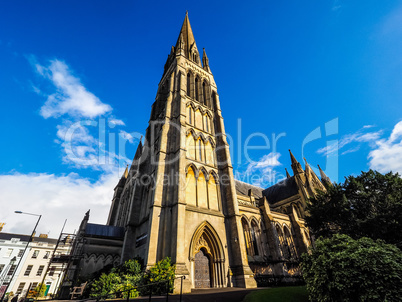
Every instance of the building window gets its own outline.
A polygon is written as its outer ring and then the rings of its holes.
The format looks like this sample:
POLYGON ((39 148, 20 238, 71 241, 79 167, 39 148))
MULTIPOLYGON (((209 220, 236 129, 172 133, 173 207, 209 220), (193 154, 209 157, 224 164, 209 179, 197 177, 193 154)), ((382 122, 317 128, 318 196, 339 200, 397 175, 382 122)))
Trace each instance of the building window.
POLYGON ((24 250, 22 249, 20 249, 18 254, 17 257, 22 257, 24 253, 24 250))
POLYGON ((24 288, 26 283, 25 282, 21 282, 18 287, 16 292, 17 296, 18 294, 22 294, 21 293, 24 288))
POLYGON ((205 128, 206 132, 209 132, 209 118, 206 114, 205 119, 205 128))
POLYGON ((187 96, 189 96, 190 98, 191 94, 191 80, 190 73, 188 73, 187 76, 187 96))
POLYGON ((34 291, 38 285, 38 282, 34 282, 33 284, 32 282, 31 290, 33 290, 34 291))
POLYGON ((45 255, 44 255, 43 259, 48 259, 50 254, 50 251, 46 251, 45 255))
POLYGON ((199 147, 198 145, 199 152, 198 156, 199 156, 198 160, 201 161, 203 160, 202 152, 203 150, 201 140, 197 141, 200 143, 198 143, 199 147))
POLYGON ((48 273, 49 276, 53 276, 55 272, 56 268, 55 266, 52 266, 49 271, 49 275, 48 273))
POLYGON ((190 105, 189 110, 189 124, 193 125, 192 124, 192 109, 190 105))
POLYGON ((9 270, 7 274, 7 276, 12 276, 16 268, 16 265, 12 265, 9 270))
POLYGON ((199 100, 199 89, 198 84, 199 86, 199 81, 197 77, 195 80, 195 98, 198 102, 199 100))
POLYGON ((41 276, 44 269, 44 265, 40 265, 38 270, 36 276, 41 276))
POLYGON ((204 81, 202 85, 203 91, 203 103, 206 107, 207 106, 207 102, 206 87, 205 83, 204 81))
POLYGON ((24 274, 24 276, 29 276, 31 271, 33 267, 33 265, 28 265, 24 274))
POLYGON ((39 250, 35 250, 32 256, 32 258, 37 258, 39 253, 39 250))
POLYGON ((1 274, 1 273, 3 270, 5 266, 5 264, 0 264, 0 276, 1 274))
POLYGON ((10 257, 13 251, 14 250, 9 248, 5 254, 4 257, 10 257))

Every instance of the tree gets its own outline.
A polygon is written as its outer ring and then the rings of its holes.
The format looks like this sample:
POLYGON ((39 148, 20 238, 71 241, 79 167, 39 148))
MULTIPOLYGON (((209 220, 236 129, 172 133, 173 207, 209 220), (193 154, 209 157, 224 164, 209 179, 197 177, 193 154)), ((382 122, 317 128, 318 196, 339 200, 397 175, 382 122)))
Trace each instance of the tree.
POLYGON ((381 239, 402 248, 402 180, 398 174, 389 173, 384 175, 378 172, 370 170, 358 176, 348 176, 343 184, 335 184, 327 187, 327 192, 321 192, 315 197, 311 198, 307 208, 309 215, 306 219, 306 223, 317 237, 322 236, 327 238, 337 233, 346 234, 356 239, 366 236, 375 239, 381 239))
POLYGON ((380 240, 375 241, 366 237, 355 240, 346 235, 341 235, 337 234, 330 238, 321 238, 316 241, 316 246, 311 254, 305 253, 302 257, 302 262, 301 266, 303 274, 310 296, 311 301, 335 302, 374 301, 389 301, 387 302, 399 301, 402 296, 402 288, 400 285, 402 282, 402 253, 398 248, 391 244, 387 244, 380 240))

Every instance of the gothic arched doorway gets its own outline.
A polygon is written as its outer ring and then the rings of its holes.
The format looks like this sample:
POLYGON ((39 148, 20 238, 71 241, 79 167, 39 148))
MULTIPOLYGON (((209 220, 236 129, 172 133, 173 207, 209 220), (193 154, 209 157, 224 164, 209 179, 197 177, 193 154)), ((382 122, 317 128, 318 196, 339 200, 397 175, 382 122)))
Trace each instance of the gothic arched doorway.
POLYGON ((211 265, 210 260, 207 254, 203 248, 199 250, 199 252, 195 255, 194 260, 194 282, 195 288, 207 288, 211 287, 211 271, 210 269, 211 265))
POLYGON ((225 287, 225 256, 222 244, 217 233, 214 229, 211 224, 204 220, 194 233, 194 234, 190 244, 190 250, 189 257, 191 268, 191 274, 192 284, 194 288, 217 287, 225 287))

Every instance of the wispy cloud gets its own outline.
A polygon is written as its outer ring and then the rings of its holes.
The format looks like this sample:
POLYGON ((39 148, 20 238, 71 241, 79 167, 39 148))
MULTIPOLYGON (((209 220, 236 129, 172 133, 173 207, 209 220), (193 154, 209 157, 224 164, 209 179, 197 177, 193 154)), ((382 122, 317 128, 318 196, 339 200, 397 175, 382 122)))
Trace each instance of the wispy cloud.
POLYGON ((362 143, 369 143, 373 144, 379 139, 382 134, 382 130, 377 131, 373 132, 365 132, 365 129, 369 129, 373 126, 365 126, 357 132, 348 134, 344 136, 338 141, 332 144, 317 150, 317 153, 321 154, 325 156, 329 156, 337 151, 342 149, 349 145, 354 144, 350 148, 342 153, 343 154, 351 153, 358 151, 362 143))
POLYGON ((285 176, 276 171, 275 168, 282 165, 279 161, 280 153, 276 152, 272 152, 261 157, 258 161, 250 161, 246 167, 244 172, 236 171, 235 175, 236 179, 240 180, 247 183, 262 187, 267 187, 275 183, 281 179, 285 176))
POLYGON ((369 154, 369 165, 371 169, 374 169, 380 172, 385 173, 390 171, 402 173, 402 120, 395 125, 391 134, 388 139, 381 139, 376 142, 376 147, 369 154))
POLYGON ((100 99, 86 89, 81 82, 79 78, 75 77, 65 62, 56 59, 50 61, 50 65, 46 66, 41 65, 38 63, 35 64, 36 71, 43 77, 51 81, 56 88, 56 92, 48 95, 47 100, 40 110, 41 115, 45 118, 54 117, 56 118, 65 114, 73 116, 92 118, 106 114, 112 110, 111 106, 100 101, 100 99))
MULTIPOLYGON (((47 65, 39 63, 34 56, 27 57, 35 70, 42 80, 51 85, 51 89, 39 89, 37 85, 32 85, 33 91, 47 99, 40 110, 40 114, 46 119, 51 117, 60 120, 57 130, 57 139, 54 141, 58 143, 62 146, 63 156, 63 162, 72 165, 76 168, 90 168, 107 172, 113 171, 117 167, 124 166, 129 160, 124 156, 125 152, 116 153, 110 146, 115 146, 116 144, 107 146, 106 141, 106 135, 107 127, 113 128, 117 126, 124 126, 125 124, 122 120, 118 119, 112 115, 113 108, 109 105, 104 103, 93 93, 86 88, 79 78, 75 76, 71 68, 63 61, 56 59, 50 61, 47 65)), ((133 143, 133 136, 130 137, 126 131, 121 130, 126 136, 118 136, 118 139, 122 139, 133 143)), ((119 146, 124 145, 119 142, 119 146)))

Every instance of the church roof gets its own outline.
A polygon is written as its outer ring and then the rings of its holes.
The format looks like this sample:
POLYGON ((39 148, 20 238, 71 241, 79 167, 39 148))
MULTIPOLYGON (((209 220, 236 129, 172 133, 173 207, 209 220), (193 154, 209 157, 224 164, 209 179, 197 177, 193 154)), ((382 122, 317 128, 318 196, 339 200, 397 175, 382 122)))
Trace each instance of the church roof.
POLYGON ((237 180, 235 180, 236 193, 247 196, 249 195, 249 190, 251 189, 253 194, 255 198, 261 198, 263 197, 263 193, 262 193, 264 189, 247 183, 237 180))
POLYGON ((272 204, 298 194, 298 188, 294 176, 291 177, 286 179, 262 191, 262 194, 267 198, 268 202, 272 204))

